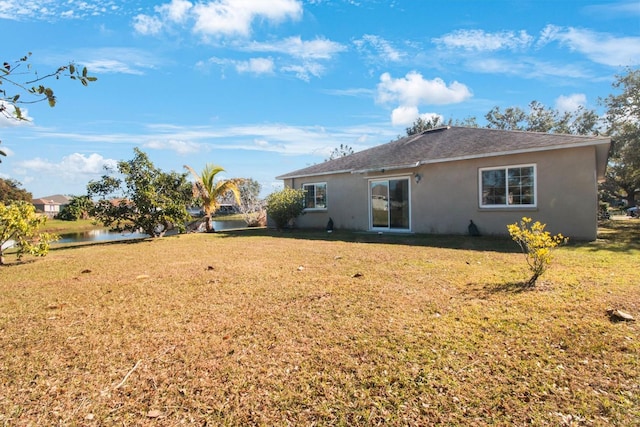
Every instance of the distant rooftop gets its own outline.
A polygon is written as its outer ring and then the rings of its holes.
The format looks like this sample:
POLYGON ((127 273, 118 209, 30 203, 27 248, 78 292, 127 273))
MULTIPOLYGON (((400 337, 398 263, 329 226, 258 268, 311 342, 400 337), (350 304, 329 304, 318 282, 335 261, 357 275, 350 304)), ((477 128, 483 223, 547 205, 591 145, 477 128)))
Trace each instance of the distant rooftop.
POLYGON ((31 203, 38 203, 38 201, 48 203, 52 203, 57 204, 64 205, 69 203, 71 199, 70 197, 58 194, 54 195, 52 195, 38 198, 34 198, 31 203))

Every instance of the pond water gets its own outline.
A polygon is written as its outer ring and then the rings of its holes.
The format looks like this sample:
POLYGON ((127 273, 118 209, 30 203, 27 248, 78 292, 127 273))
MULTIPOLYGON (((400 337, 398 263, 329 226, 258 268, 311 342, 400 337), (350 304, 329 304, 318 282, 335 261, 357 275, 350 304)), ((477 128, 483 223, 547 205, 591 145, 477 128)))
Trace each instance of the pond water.
MULTIPOLYGON (((135 239, 145 238, 150 237, 145 233, 119 232, 111 231, 104 229, 97 229, 83 232, 63 234, 60 235, 60 239, 55 242, 55 244, 81 243, 111 241, 135 239)), ((213 226, 216 231, 222 231, 246 227, 246 223, 241 220, 226 220, 221 221, 213 221, 213 226)), ((164 235, 178 234, 176 230, 171 230, 164 235)))

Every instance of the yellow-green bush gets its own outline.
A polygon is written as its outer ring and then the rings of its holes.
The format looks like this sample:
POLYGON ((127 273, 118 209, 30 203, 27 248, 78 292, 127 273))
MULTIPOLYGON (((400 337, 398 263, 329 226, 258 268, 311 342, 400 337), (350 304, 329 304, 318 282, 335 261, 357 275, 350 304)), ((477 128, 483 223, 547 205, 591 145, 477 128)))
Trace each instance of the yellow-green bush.
POLYGON ((16 254, 19 261, 24 254, 30 254, 36 256, 46 256, 50 247, 50 242, 57 240, 58 236, 54 234, 39 231, 40 226, 44 225, 46 221, 46 217, 38 215, 35 208, 32 204, 25 201, 16 201, 8 205, 0 202, 0 265, 5 264, 4 255, 4 251, 12 247, 17 249, 16 254))
POLYGON ((532 272, 532 276, 527 282, 527 286, 534 286, 537 280, 546 270, 551 260, 551 250, 559 245, 565 243, 569 240, 561 234, 553 236, 547 231, 545 231, 546 224, 542 224, 538 221, 532 223, 532 219, 524 216, 519 223, 517 222, 507 226, 509 233, 514 241, 519 245, 532 272))

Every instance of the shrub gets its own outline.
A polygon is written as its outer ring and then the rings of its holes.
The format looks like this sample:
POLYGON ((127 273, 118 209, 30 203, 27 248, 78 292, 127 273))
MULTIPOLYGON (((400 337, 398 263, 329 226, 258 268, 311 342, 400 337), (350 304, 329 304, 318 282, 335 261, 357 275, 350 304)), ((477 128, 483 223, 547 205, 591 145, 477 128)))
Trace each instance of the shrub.
POLYGON ((523 217, 519 223, 511 224, 507 226, 509 232, 513 240, 519 245, 532 272, 532 277, 526 282, 527 286, 534 286, 537 280, 546 270, 551 260, 551 249, 569 241, 561 233, 553 236, 548 232, 544 230, 546 225, 537 221, 532 224, 532 218, 523 217))
POLYGON ((275 222, 277 229, 282 229, 288 226, 290 222, 303 213, 304 208, 305 192, 301 189, 297 190, 290 188, 286 188, 282 190, 272 193, 266 198, 266 209, 268 216, 275 222))
POLYGON ((84 196, 74 196, 68 204, 61 207, 60 212, 54 218, 67 221, 76 221, 80 219, 88 219, 92 210, 94 206, 93 201, 86 195, 84 196))
POLYGON ((36 214, 36 210, 33 205, 24 201, 15 201, 10 206, 0 202, 0 265, 4 265, 4 251, 12 247, 18 248, 16 254, 19 261, 24 254, 30 254, 36 256, 46 256, 49 250, 51 242, 57 240, 58 236, 48 233, 42 233, 38 232, 40 226, 44 225, 46 221, 46 217, 36 214))

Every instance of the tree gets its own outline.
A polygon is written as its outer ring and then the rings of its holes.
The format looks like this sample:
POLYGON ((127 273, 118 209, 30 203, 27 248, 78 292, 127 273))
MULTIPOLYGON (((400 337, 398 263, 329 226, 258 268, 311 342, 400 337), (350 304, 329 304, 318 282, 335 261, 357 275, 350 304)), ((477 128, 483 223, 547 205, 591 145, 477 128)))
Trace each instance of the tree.
POLYGON ((15 180, 11 179, 4 179, 0 178, 0 202, 7 203, 13 201, 21 201, 31 202, 32 198, 32 194, 26 190, 21 188, 21 183, 15 180))
MULTIPOLYGON (((599 127, 601 123, 601 117, 593 110, 588 110, 581 106, 572 114, 572 119, 569 125, 569 131, 565 133, 577 135, 599 135, 600 133, 599 127)), ((556 133, 561 133, 559 129, 556 133)))
POLYGON ((191 173, 195 180, 192 186, 192 193, 194 197, 198 198, 202 201, 204 214, 203 221, 205 221, 205 227, 207 232, 215 231, 212 226, 211 222, 212 218, 219 206, 219 200, 229 192, 233 194, 237 203, 240 203, 240 192, 238 186, 242 180, 236 179, 214 181, 217 174, 225 171, 222 167, 214 165, 207 164, 200 175, 188 165, 183 166, 191 173))
MULTIPOLYGON (((525 117, 526 124, 525 129, 528 131, 546 133, 551 132, 557 124, 560 124, 563 120, 558 120, 558 113, 551 109, 547 108, 542 104, 537 101, 532 101, 529 105, 530 110, 529 114, 525 117)), ((566 117, 568 120, 568 116, 564 115, 563 119, 566 117)))
POLYGON ((51 242, 59 239, 56 235, 48 233, 38 233, 39 227, 46 223, 46 217, 37 215, 35 208, 31 203, 24 201, 17 201, 7 205, 0 202, 0 265, 6 264, 4 255, 6 250, 11 247, 17 248, 17 257, 19 261, 24 254, 30 254, 36 256, 46 256, 49 250, 51 242))
POLYGON ((485 116, 487 123, 486 128, 547 133, 572 134, 587 135, 598 134, 599 117, 594 110, 588 110, 581 106, 576 111, 562 113, 557 110, 549 108, 534 100, 529 105, 529 113, 518 107, 509 107, 502 112, 499 107, 493 107, 485 116))
POLYGON ((340 146, 335 148, 334 148, 329 157, 329 158, 325 159, 325 161, 329 161, 338 158, 347 156, 353 154, 354 152, 353 148, 347 145, 340 144, 340 146))
POLYGON ((177 228, 181 231, 185 231, 185 223, 191 218, 185 207, 192 201, 190 184, 186 178, 187 174, 166 173, 156 168, 145 153, 135 147, 133 160, 118 162, 117 169, 124 179, 106 175, 99 181, 91 181, 87 187, 89 198, 99 197, 92 212, 97 220, 117 231, 128 231, 132 232, 140 230, 153 238, 162 237, 170 229, 177 228))
POLYGON ((63 206, 60 211, 56 216, 57 219, 68 221, 75 221, 79 219, 86 219, 90 217, 90 214, 94 207, 93 201, 88 196, 84 195, 85 196, 74 196, 68 204, 63 206))
POLYGON ((616 198, 627 200, 630 206, 636 206, 636 197, 640 190, 640 69, 628 69, 627 74, 617 76, 617 80, 613 84, 613 88, 622 91, 615 95, 613 94, 599 101, 608 108, 605 116, 608 126, 607 134, 612 137, 612 148, 610 154, 610 159, 606 177, 607 186, 616 198))
POLYGON ((500 111, 500 107, 495 106, 484 116, 488 123, 487 124, 487 128, 506 130, 524 130, 525 128, 526 113, 518 107, 509 107, 505 109, 504 113, 500 111))
POLYGON ((248 179, 244 179, 239 185, 240 198, 239 209, 248 227, 253 227, 266 224, 266 213, 264 209, 263 202, 260 198, 261 187, 260 183, 250 178, 248 179))
POLYGON ((411 127, 407 128, 406 129, 407 136, 415 135, 442 125, 440 116, 433 116, 432 118, 426 119, 422 117, 418 117, 413 123, 411 127))
MULTIPOLYGON (((20 121, 28 119, 23 114, 20 105, 31 104, 46 101, 52 107, 56 106, 57 99, 52 88, 40 83, 51 78, 57 79, 64 77, 79 81, 83 86, 87 86, 90 82, 95 82, 97 78, 89 75, 86 67, 81 68, 72 62, 59 67, 55 71, 42 75, 33 69, 29 61, 30 53, 12 63, 4 61, 0 71, 0 115, 20 121)), ((4 152, 0 150, 0 155, 5 156, 4 152)))
POLYGON ((305 190, 299 189, 286 188, 270 194, 266 200, 266 208, 268 216, 274 221, 278 229, 284 229, 296 218, 304 212, 305 190))
POLYGON ((461 120, 457 119, 453 120, 449 120, 448 124, 454 126, 465 127, 478 128, 479 126, 476 117, 472 116, 470 116, 463 119, 461 120))

